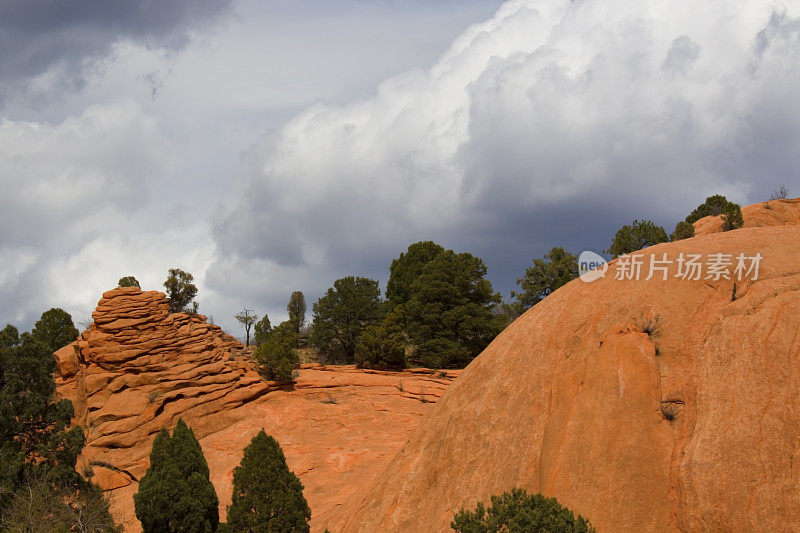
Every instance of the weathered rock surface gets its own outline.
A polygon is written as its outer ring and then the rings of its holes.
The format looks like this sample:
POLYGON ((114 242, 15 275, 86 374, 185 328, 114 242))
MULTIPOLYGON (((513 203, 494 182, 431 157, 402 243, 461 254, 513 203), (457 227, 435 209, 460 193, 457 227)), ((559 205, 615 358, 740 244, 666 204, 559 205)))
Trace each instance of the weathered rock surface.
POLYGON ((87 441, 78 469, 111 494, 113 514, 132 532, 140 529, 133 510, 132 496, 149 464, 149 454, 155 434, 163 427, 172 428, 180 416, 192 427, 201 442, 220 501, 220 516, 224 518, 231 495, 232 471, 239 461, 244 448, 262 427, 281 443, 289 466, 303 481, 314 527, 360 485, 382 470, 414 431, 424 415, 458 373, 415 370, 400 372, 361 371, 350 367, 303 365, 293 386, 263 381, 243 354, 241 344, 199 315, 170 314, 163 293, 120 287, 104 294, 93 316, 94 322, 78 341, 56 352, 58 393, 76 404, 76 421, 86 431, 87 441))
POLYGON ((614 277, 621 260, 613 261, 605 278, 587 284, 578 279, 553 293, 507 328, 453 383, 385 471, 326 516, 323 524, 333 531, 447 531, 453 513, 516 486, 555 497, 590 520, 601 531, 799 531, 800 523, 800 227, 794 226, 800 207, 797 200, 772 202, 772 209, 751 206, 744 211, 750 227, 775 222, 784 227, 753 227, 658 245, 636 253, 644 262, 642 280, 618 280, 614 277), (675 277, 677 264, 670 265, 666 281, 660 273, 645 281, 651 257, 677 259, 680 254, 762 254, 758 280, 715 279, 685 280, 675 277))
MULTIPOLYGON (((785 199, 773 200, 743 207, 742 212, 744 222, 743 228, 771 226, 795 226, 800 225, 800 198, 795 199, 785 199)), ((695 235, 698 236, 722 232, 722 221, 720 216, 702 218, 695 223, 695 235)))

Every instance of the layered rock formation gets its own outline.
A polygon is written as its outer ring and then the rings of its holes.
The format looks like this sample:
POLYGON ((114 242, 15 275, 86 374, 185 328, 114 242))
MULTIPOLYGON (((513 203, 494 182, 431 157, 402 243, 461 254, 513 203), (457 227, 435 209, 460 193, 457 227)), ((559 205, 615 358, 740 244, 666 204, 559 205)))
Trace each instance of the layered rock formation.
MULTIPOLYGON (((643 264, 641 280, 614 279, 622 260, 612 262, 605 278, 587 284, 577 279, 551 295, 513 323, 464 372, 446 392, 385 471, 327 517, 323 524, 333 531, 447 531, 453 513, 516 486, 555 497, 592 521, 599 531, 800 531, 800 227, 779 227, 753 227, 654 246, 636 254, 643 264), (677 278, 679 254, 701 254, 705 266, 700 280, 677 278), (762 257, 758 279, 737 279, 733 271, 738 254, 762 257), (706 279, 710 254, 731 254, 730 279, 706 279), (671 261, 665 281, 660 270, 646 281, 651 259, 662 260, 665 253, 671 261)), ((774 215, 781 226, 800 219, 796 200, 744 209, 748 226, 757 226, 774 215)))
POLYGON ((122 287, 105 293, 93 315, 94 322, 78 341, 56 352, 58 394, 71 399, 76 407, 76 422, 84 428, 88 439, 78 469, 107 491, 112 499, 112 511, 130 532, 139 530, 131 498, 148 466, 153 437, 163 427, 171 428, 182 416, 196 433, 203 448, 220 501, 220 516, 224 518, 231 494, 232 471, 251 438, 263 427, 281 443, 290 468, 301 478, 312 513, 312 524, 316 524, 358 487, 383 469, 415 430, 423 415, 431 408, 458 373, 417 370, 401 372, 360 371, 350 367, 322 367, 318 365, 302 365, 295 384, 285 385, 263 381, 243 352, 241 344, 199 315, 170 314, 163 293, 122 287))
POLYGON ((264 395, 271 388, 244 361, 235 357, 243 351, 241 344, 216 326, 208 324, 202 315, 169 314, 167 301, 163 293, 132 288, 116 288, 104 294, 93 314, 93 323, 76 342, 56 352, 58 394, 72 400, 75 407, 75 419, 85 430, 87 441, 79 469, 106 489, 116 489, 136 481, 143 475, 148 465, 149 444, 161 427, 172 427, 182 415, 202 435, 212 420, 215 425, 233 409, 264 395))

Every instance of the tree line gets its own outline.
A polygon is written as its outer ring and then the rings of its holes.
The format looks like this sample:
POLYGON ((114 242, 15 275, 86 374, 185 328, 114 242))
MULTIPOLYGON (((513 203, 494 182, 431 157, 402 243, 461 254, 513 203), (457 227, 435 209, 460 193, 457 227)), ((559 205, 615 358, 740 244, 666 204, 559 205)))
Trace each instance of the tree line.
MULTIPOLYGON (((253 356, 267 379, 291 381, 298 358, 296 350, 301 340, 315 348, 322 362, 354 364, 361 368, 398 369, 414 366, 433 368, 456 368, 466 366, 512 321, 551 293, 578 276, 577 257, 562 247, 555 246, 541 258, 536 258, 516 282, 520 290, 511 291, 511 300, 505 303, 486 278, 487 268, 482 259, 468 253, 456 253, 430 240, 413 244, 391 262, 385 294, 381 291, 378 280, 351 275, 339 279, 313 304, 311 322, 306 326, 306 300, 301 290, 293 292, 286 307, 289 319, 273 328, 266 313, 261 317, 246 309, 234 316, 246 330, 246 344, 250 344, 252 328, 256 347, 253 356)), ((605 253, 618 257, 656 244, 688 238, 694 235, 693 223, 706 216, 721 216, 723 232, 738 228, 744 224, 740 206, 721 195, 712 195, 678 223, 671 235, 650 220, 635 220, 617 231, 605 253)), ((191 274, 172 268, 165 284, 172 312, 197 312, 197 305, 193 300, 197 292, 191 274)), ((120 285, 139 284, 131 275, 120 280, 120 285)), ((786 198, 787 190, 783 188, 772 197, 786 198)))
MULTIPOLYGON (((615 258, 632 253, 657 244, 685 239, 694 236, 694 223, 707 216, 721 216, 721 230, 726 231, 741 228, 744 222, 740 206, 721 195, 714 195, 709 197, 688 215, 684 220, 677 223, 674 231, 668 236, 666 230, 650 220, 634 220, 631 224, 622 226, 615 234, 610 245, 604 252, 615 258)), ((522 291, 518 292, 511 291, 513 301, 508 306, 508 315, 515 317, 520 315, 560 287, 578 277, 578 257, 561 247, 554 247, 541 258, 533 260, 533 265, 526 270, 523 276, 516 281, 522 291)), ((783 187, 783 197, 787 196, 783 187)))

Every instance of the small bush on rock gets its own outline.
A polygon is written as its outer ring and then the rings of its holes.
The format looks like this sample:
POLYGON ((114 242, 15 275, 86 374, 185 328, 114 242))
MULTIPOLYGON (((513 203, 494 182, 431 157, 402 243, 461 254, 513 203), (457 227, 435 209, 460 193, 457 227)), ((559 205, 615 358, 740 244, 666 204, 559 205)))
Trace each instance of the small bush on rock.
POLYGON ((740 206, 735 203, 729 202, 725 207, 721 217, 723 222, 722 231, 728 231, 741 228, 744 222, 742 212, 740 206))
POLYGON ((650 220, 636 220, 630 225, 625 225, 617 231, 609 248, 605 252, 617 257, 628 254, 656 244, 663 243, 668 241, 668 237, 663 227, 658 226, 650 220))
POLYGON ((461 533, 493 533, 497 532, 522 533, 584 533, 595 532, 590 523, 579 514, 576 518, 573 512, 560 504, 555 498, 548 498, 540 494, 528 495, 525 490, 516 488, 501 495, 491 497, 492 505, 487 509, 482 503, 478 503, 475 511, 462 510, 454 516, 451 526, 454 531, 461 533))
POLYGON ((135 287, 140 288, 140 284, 137 279, 133 276, 125 276, 120 278, 118 282, 118 287, 135 287))
POLYGON ((706 198, 706 201, 694 210, 686 217, 685 221, 689 223, 693 223, 704 217, 711 216, 717 216, 722 214, 727 204, 729 203, 726 197, 722 195, 714 195, 706 198))
POLYGON ((270 380, 285 382, 292 381, 295 364, 300 361, 294 349, 298 338, 294 322, 286 321, 270 330, 262 340, 254 353, 254 358, 259 365, 262 373, 270 380))
POLYGON ((674 241, 690 238, 694 236, 694 228, 693 224, 683 221, 677 223, 675 230, 671 236, 671 240, 674 241))
POLYGON ((687 216, 685 221, 688 223, 693 223, 702 218, 709 216, 721 216, 723 222, 722 231, 727 231, 740 228, 743 224, 743 219, 740 206, 738 204, 728 201, 726 197, 721 195, 714 195, 707 198, 705 202, 699 206, 687 216))

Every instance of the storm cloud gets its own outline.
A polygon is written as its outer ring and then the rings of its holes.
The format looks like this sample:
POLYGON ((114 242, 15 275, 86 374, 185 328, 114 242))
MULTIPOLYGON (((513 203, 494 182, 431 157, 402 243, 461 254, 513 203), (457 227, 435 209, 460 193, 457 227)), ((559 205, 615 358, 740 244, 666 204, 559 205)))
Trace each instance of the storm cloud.
POLYGON ((507 291, 529 262, 555 245, 598 251, 607 246, 616 228, 637 218, 651 218, 670 229, 709 194, 721 193, 742 204, 763 200, 780 183, 799 189, 797 154, 800 147, 800 33, 797 10, 769 0, 748 2, 628 1, 511 0, 490 19, 466 29, 431 68, 414 70, 383 81, 374 96, 343 105, 315 104, 297 115, 275 134, 263 137, 247 156, 244 194, 214 230, 220 258, 208 271, 209 281, 220 292, 245 297, 235 273, 245 272, 266 298, 276 299, 297 286, 318 293, 339 275, 362 274, 385 280, 390 260, 412 242, 428 238, 484 257, 495 285, 507 291))
POLYGON ((12 94, 38 104, 54 97, 59 92, 79 89, 84 86, 87 72, 103 67, 99 62, 109 54, 114 44, 127 39, 147 46, 175 50, 187 45, 189 32, 203 28, 229 9, 231 1, 203 0, 179 0, 164 2, 145 0, 114 2, 99 0, 12 0, 0 3, 0 105, 12 94))

